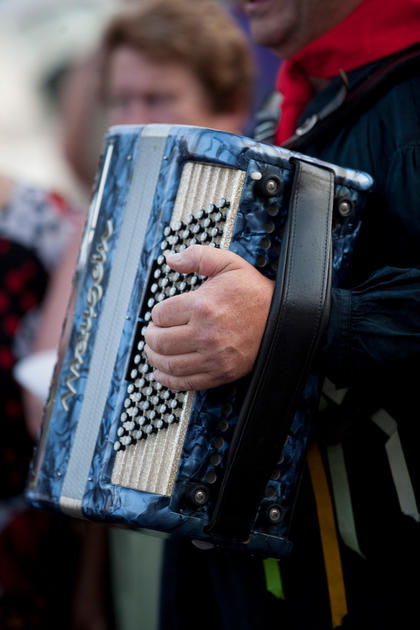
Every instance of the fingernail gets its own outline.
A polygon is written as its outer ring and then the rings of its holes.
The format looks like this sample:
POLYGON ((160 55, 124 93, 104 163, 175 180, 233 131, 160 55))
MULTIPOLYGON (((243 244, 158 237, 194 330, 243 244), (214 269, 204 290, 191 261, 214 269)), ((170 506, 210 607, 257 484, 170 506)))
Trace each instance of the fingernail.
POLYGON ((167 259, 168 257, 168 256, 176 260, 181 260, 182 256, 182 252, 168 252, 165 256, 167 259))

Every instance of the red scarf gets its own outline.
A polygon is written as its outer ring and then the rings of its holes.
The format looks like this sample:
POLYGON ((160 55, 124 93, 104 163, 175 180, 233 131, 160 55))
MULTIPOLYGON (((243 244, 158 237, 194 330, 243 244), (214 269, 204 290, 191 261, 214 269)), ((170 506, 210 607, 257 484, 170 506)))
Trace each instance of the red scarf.
POLYGON ((294 133, 298 118, 315 92, 307 78, 330 78, 337 75, 340 70, 349 71, 387 56, 420 41, 420 0, 364 0, 353 12, 338 25, 321 37, 310 43, 293 57, 283 63, 278 77, 277 88, 284 97, 281 107, 282 113, 276 136, 276 144, 281 144, 294 133))

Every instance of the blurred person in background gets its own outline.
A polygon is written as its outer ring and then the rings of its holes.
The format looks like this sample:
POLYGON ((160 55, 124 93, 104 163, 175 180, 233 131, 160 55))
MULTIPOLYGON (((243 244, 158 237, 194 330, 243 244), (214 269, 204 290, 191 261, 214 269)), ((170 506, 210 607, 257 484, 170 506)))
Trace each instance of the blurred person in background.
MULTIPOLYGON (((117 42, 102 41, 90 54, 84 57, 67 72, 62 82, 60 101, 62 122, 61 137, 63 154, 75 175, 88 193, 91 188, 104 133, 110 122, 109 114, 112 110, 113 120, 123 122, 133 116, 135 99, 125 93, 125 104, 120 97, 118 104, 115 95, 120 93, 124 78, 116 79, 116 73, 111 66, 117 63, 124 71, 124 52, 113 55, 112 49, 117 46, 117 42), (107 60, 103 57, 111 54, 113 58, 107 60)), ((166 113, 172 119, 175 112, 173 103, 163 107, 162 97, 167 99, 172 89, 180 66, 183 81, 187 72, 192 74, 183 89, 189 86, 196 78, 201 91, 206 91, 205 100, 211 92, 211 116, 214 126, 226 127, 222 119, 215 120, 216 111, 220 115, 223 109, 222 101, 227 97, 220 93, 231 84, 233 99, 240 98, 241 75, 243 68, 240 50, 234 52, 231 35, 226 42, 210 52, 214 62, 212 70, 202 59, 200 51, 197 61, 192 58, 192 47, 183 36, 179 37, 176 49, 173 44, 165 44, 160 55, 155 48, 153 42, 158 34, 151 31, 149 42, 143 35, 135 36, 133 31, 123 35, 134 49, 146 56, 147 72, 142 80, 146 85, 152 80, 151 88, 156 82, 156 72, 160 72, 158 94, 161 102, 152 104, 148 95, 143 96, 143 108, 148 98, 148 112, 136 112, 135 119, 148 120, 151 116, 155 123, 166 119, 166 113), (234 54, 239 54, 237 69, 237 78, 233 80, 234 54), (173 61, 177 67, 174 77, 166 77, 173 61), (227 61, 227 66, 223 80, 221 70, 227 61), (174 53, 173 60, 169 60, 170 45, 174 53), (151 59, 154 66, 154 77, 151 76, 151 59), (201 67, 204 74, 200 79, 201 67), (221 88, 224 80, 226 88, 221 88)), ((239 115, 241 107, 237 106, 236 120, 234 124, 230 112, 227 128, 239 130, 246 135, 252 135, 261 115, 260 110, 267 98, 279 98, 274 88, 275 78, 280 62, 279 58, 268 49, 255 45, 250 37, 248 23, 239 3, 213 0, 228 13, 246 36, 255 69, 250 84, 248 77, 243 77, 243 85, 252 90, 250 96, 245 95, 245 111, 239 115)), ((201 124, 197 112, 192 112, 192 124, 201 124)), ((196 41, 186 24, 186 36, 191 42, 196 41)), ((127 6, 141 5, 141 0, 127 0, 127 6)), ((205 50, 210 47, 204 41, 195 50, 205 50)), ((136 67, 137 77, 142 69, 137 57, 136 67)), ((184 111, 179 120, 185 119, 188 111, 184 111)), ((137 92, 144 88, 139 83, 136 88, 137 92)), ((206 117, 207 103, 201 116, 206 117)), ((267 120, 267 112, 264 106, 264 120, 267 120)), ((271 116, 278 117, 278 108, 271 116)), ((184 107, 185 103, 179 102, 177 107, 184 107)), ((191 24, 196 19, 192 13, 191 24)), ((211 24, 205 27, 211 31, 211 24)), ((264 126, 266 136, 267 122, 264 126)))
POLYGON ((80 230, 80 213, 74 209, 57 193, 32 186, 0 174, 0 413, 2 424, 2 438, 0 445, 0 623, 1 629, 24 628, 38 629, 71 628, 68 624, 78 551, 78 530, 69 519, 55 514, 41 513, 25 506, 23 494, 35 440, 26 429, 22 392, 12 373, 16 361, 29 353, 39 311, 50 277, 74 234, 80 230))
MULTIPOLYGON (((166 123, 199 125, 241 134, 249 117, 254 71, 252 55, 246 38, 220 3, 210 0, 144 0, 130 3, 127 8, 114 16, 105 32, 98 51, 72 78, 65 91, 67 104, 77 101, 78 116, 67 119, 71 126, 66 129, 66 152, 80 178, 90 184, 96 162, 82 152, 85 125, 97 107, 97 92, 101 94, 108 124, 133 124, 166 123), (87 97, 83 99, 83 88, 86 76, 91 77, 87 97), (72 97, 71 88, 76 90, 72 97)), ((123 629, 143 627, 152 630, 157 626, 157 608, 161 547, 160 540, 121 530, 111 530, 111 567, 117 627, 123 629)), ((108 623, 105 598, 106 584, 107 530, 95 524, 87 527, 74 603, 73 622, 75 630, 106 628, 108 623)), ((34 353, 56 348, 71 287, 71 281, 80 241, 80 233, 74 239, 49 286, 43 314, 33 347, 34 353)), ((33 435, 38 433, 41 414, 41 404, 32 398, 28 414, 29 427, 33 435)))

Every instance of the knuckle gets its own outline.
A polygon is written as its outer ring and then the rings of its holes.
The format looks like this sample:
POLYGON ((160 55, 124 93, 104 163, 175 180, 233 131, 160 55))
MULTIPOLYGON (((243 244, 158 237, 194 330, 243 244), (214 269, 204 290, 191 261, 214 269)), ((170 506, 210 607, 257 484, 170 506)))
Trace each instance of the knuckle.
POLYGON ((165 362, 165 370, 170 376, 178 378, 183 378, 188 371, 189 364, 188 361, 177 356, 172 356, 170 357, 166 357, 165 362))
POLYGON ((179 376, 180 374, 180 369, 177 361, 176 358, 168 357, 167 357, 165 361, 165 371, 171 376, 179 376))
POLYGON ((181 391, 187 391, 187 389, 185 386, 184 380, 174 377, 168 377, 166 386, 171 390, 176 392, 181 391))
POLYGON ((160 355, 164 355, 165 351, 165 345, 164 340, 163 340, 161 335, 155 335, 153 341, 153 348, 154 352, 160 355))
POLYGON ((194 313, 199 320, 208 319, 212 317, 214 312, 214 308, 211 302, 205 294, 200 294, 197 292, 195 296, 195 299, 193 307, 194 313))
POLYGON ((235 379, 237 370, 236 361, 236 353, 233 348, 227 347, 226 346, 218 353, 218 367, 219 377, 223 379, 225 382, 229 382, 235 379))
POLYGON ((192 391, 196 389, 197 389, 194 385, 193 379, 189 378, 184 378, 182 381, 182 385, 180 388, 181 391, 192 391))
POLYGON ((152 322, 157 326, 162 326, 164 321, 164 316, 165 306, 162 301, 161 303, 155 305, 152 310, 151 312, 152 322))
POLYGON ((205 326, 201 326, 196 332, 196 338, 197 348, 198 348, 205 352, 210 352, 210 349, 214 347, 214 343, 213 336, 212 332, 209 327, 205 326))

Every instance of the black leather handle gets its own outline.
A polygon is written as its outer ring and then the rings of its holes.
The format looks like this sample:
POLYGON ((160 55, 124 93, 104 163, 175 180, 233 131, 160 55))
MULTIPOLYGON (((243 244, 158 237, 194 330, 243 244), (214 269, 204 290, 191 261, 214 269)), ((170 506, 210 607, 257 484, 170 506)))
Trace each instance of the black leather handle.
POLYGON ((330 290, 332 239, 332 221, 334 190, 334 176, 331 171, 301 160, 294 160, 296 168, 291 205, 285 230, 275 289, 266 328, 249 387, 235 430, 221 487, 211 521, 206 531, 212 535, 243 542, 248 539, 268 480, 280 455, 316 349, 328 319, 330 290))

